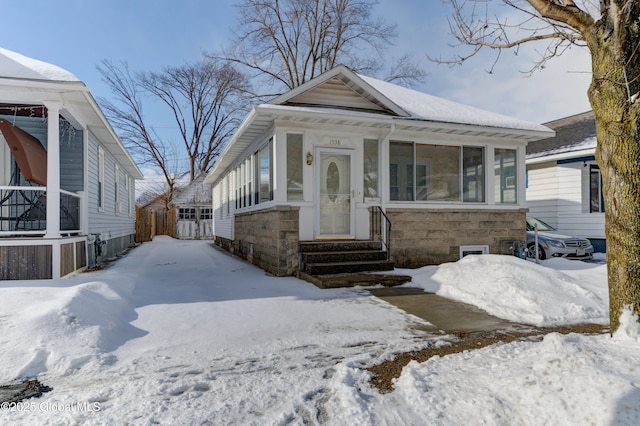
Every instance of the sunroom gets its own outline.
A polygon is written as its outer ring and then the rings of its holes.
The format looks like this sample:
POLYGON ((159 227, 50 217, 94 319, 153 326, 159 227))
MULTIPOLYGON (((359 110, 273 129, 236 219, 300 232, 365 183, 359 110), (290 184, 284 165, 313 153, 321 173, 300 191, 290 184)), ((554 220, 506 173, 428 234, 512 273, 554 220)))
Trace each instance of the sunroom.
MULTIPOLYGON (((412 267, 457 260, 467 252, 499 253, 504 242, 523 240, 525 233, 525 149, 528 142, 553 135, 552 131, 543 126, 469 107, 354 73, 340 66, 293 90, 253 109, 232 139, 207 178, 214 186, 214 236, 216 243, 242 256, 277 275, 295 274, 305 261, 303 244, 327 241, 382 241, 389 260, 397 266, 412 267)), ((356 264, 356 253, 348 253, 343 260, 356 264)))

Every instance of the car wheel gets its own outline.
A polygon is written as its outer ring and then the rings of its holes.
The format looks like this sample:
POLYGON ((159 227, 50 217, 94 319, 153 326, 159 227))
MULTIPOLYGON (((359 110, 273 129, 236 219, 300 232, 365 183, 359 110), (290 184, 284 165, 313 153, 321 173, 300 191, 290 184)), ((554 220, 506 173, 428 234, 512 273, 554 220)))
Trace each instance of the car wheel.
MULTIPOLYGON (((534 243, 532 243, 527 246, 527 257, 531 259, 535 259, 536 252, 534 243)), ((546 257, 546 255, 543 249, 539 244, 538 247, 538 259, 543 261, 546 257)))

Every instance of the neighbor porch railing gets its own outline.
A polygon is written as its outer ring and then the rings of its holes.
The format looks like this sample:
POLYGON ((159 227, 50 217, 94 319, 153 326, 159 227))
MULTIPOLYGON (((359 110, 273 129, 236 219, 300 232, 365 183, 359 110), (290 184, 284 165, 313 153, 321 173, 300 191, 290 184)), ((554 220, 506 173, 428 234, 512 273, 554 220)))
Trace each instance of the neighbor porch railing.
POLYGON ((390 258, 390 251, 391 229, 391 222, 380 206, 373 206, 369 208, 370 214, 370 235, 373 240, 382 242, 383 248, 386 252, 388 261, 390 258))
MULTIPOLYGON (((35 235, 44 235, 47 229, 46 196, 46 188, 42 187, 22 186, 0 186, 0 236, 35 235)), ((80 211, 81 199, 80 195, 64 190, 60 190, 60 231, 66 233, 80 233, 80 211)))

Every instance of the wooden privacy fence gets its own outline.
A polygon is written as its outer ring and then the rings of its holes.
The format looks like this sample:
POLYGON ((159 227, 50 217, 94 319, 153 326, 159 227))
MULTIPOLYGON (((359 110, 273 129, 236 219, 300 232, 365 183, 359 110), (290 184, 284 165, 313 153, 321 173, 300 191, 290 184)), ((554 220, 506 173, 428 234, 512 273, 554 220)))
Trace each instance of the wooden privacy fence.
POLYGON ((136 207, 136 242, 144 242, 151 241, 155 235, 167 235, 175 238, 176 232, 176 209, 164 210, 155 210, 136 207))

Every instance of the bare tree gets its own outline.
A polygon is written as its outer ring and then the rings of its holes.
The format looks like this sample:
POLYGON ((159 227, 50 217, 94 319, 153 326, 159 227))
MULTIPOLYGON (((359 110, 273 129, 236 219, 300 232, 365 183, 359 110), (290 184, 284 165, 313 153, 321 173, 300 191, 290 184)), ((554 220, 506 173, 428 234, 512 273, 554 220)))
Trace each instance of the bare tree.
POLYGON ((200 62, 176 67, 169 67, 160 72, 131 73, 126 62, 117 66, 106 60, 97 68, 114 95, 114 100, 100 99, 103 108, 125 144, 140 161, 155 166, 163 173, 167 186, 165 200, 167 205, 171 202, 178 177, 185 171, 178 166, 179 158, 187 158, 189 177, 192 181, 199 172, 209 171, 225 143, 237 125, 245 104, 242 100, 248 84, 245 76, 228 63, 206 58, 200 62), (144 101, 148 101, 160 99, 175 120, 184 149, 181 155, 168 138, 155 132, 143 112, 144 101))
POLYGON ((177 162, 173 150, 160 142, 160 138, 147 125, 143 110, 143 95, 137 78, 132 75, 126 62, 119 67, 104 59, 101 66, 97 67, 104 80, 114 95, 114 102, 104 98, 99 99, 103 109, 125 145, 140 162, 157 167, 165 178, 166 186, 164 201, 167 208, 175 191, 177 176, 177 162))
MULTIPOLYGON (((339 64, 345 65, 357 72, 374 74, 382 69, 384 50, 391 45, 397 34, 396 27, 373 17, 372 10, 377 2, 369 0, 242 0, 238 7, 238 21, 234 47, 224 55, 228 59, 244 66, 255 75, 264 77, 278 89, 292 89, 315 77, 339 64)), ((392 71, 393 79, 408 84, 414 84, 424 79, 426 73, 411 62, 409 56, 405 54, 392 71)))
POLYGON ((245 102, 241 99, 248 85, 246 78, 231 65, 214 59, 206 59, 198 63, 166 68, 160 73, 153 72, 142 74, 139 81, 144 89, 162 101, 168 107, 176 122, 188 158, 189 166, 190 180, 194 179, 199 172, 209 172, 223 145, 237 127, 240 116, 245 110, 245 102))
POLYGON ((622 308, 629 307, 640 315, 640 101, 640 0, 601 0, 597 2, 589 0, 469 0, 465 1, 449 0, 453 11, 451 28, 459 43, 472 47, 471 53, 453 58, 451 62, 463 62, 484 48, 499 50, 519 47, 525 43, 546 41, 546 48, 542 54, 538 66, 572 46, 582 46, 589 49, 592 61, 592 81, 587 91, 590 103, 595 115, 597 140, 596 159, 602 174, 605 205, 608 275, 611 327, 612 332, 618 328, 622 308), (517 14, 519 20, 510 23, 509 18, 492 13, 491 6, 505 6, 517 14))

